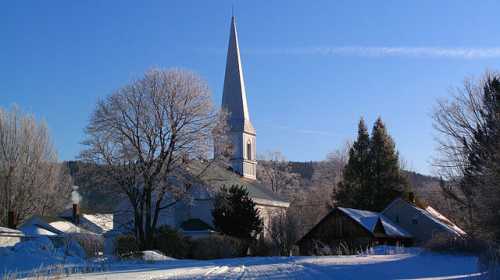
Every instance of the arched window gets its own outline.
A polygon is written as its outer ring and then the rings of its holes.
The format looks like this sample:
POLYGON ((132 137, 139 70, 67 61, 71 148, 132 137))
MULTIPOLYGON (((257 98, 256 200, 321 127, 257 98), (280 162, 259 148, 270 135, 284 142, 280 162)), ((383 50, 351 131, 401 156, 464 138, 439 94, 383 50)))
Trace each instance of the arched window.
POLYGON ((252 160, 252 145, 250 140, 248 140, 247 143, 247 158, 248 160, 252 160))

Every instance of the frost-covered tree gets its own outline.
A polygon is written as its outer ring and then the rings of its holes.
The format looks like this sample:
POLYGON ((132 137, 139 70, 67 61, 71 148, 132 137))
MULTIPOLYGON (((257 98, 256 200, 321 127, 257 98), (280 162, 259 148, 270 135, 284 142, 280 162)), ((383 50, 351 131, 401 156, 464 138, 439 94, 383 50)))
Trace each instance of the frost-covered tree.
POLYGON ((82 158, 106 170, 105 175, 111 185, 115 185, 125 194, 133 210, 134 232, 142 249, 152 248, 153 235, 159 221, 160 213, 189 193, 185 188, 168 180, 176 170, 188 167, 189 159, 198 159, 207 166, 217 158, 211 157, 214 139, 224 137, 225 122, 214 108, 211 98, 211 93, 205 81, 192 72, 180 70, 150 70, 141 78, 121 88, 98 103, 86 130, 87 138, 84 143, 87 147, 82 153, 82 158))
POLYGON ((0 109, 0 224, 7 225, 7 218, 8 212, 13 212, 17 221, 21 222, 26 218, 35 214, 41 215, 54 214, 61 210, 70 202, 69 197, 71 193, 71 180, 66 169, 57 160, 57 154, 53 146, 46 124, 42 122, 37 122, 33 116, 21 112, 16 106, 10 110, 0 109))
POLYGON ((259 163, 257 166, 257 178, 270 188, 273 192, 277 193, 288 194, 298 187, 299 183, 299 179, 297 174, 291 172, 291 170, 289 162, 283 154, 278 151, 274 151, 259 156, 259 163))
POLYGON ((439 101, 434 113, 434 125, 439 134, 438 142, 439 146, 439 153, 434 162, 440 174, 447 182, 442 184, 442 192, 465 210, 469 233, 483 235, 500 241, 500 215, 497 210, 500 200, 500 74, 488 72, 478 81, 469 79, 464 82, 464 86, 455 90, 452 97, 448 100, 439 101))

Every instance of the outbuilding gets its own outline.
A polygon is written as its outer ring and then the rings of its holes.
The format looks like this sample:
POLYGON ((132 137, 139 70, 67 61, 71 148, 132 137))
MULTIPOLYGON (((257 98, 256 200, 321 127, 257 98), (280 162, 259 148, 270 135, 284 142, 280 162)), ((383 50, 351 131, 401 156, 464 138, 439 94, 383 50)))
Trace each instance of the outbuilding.
POLYGON ((352 250, 364 249, 372 245, 379 244, 399 244, 408 245, 412 243, 412 235, 380 213, 350 208, 336 207, 305 235, 297 242, 301 255, 308 255, 317 253, 318 246, 327 246, 334 249, 346 246, 352 250))

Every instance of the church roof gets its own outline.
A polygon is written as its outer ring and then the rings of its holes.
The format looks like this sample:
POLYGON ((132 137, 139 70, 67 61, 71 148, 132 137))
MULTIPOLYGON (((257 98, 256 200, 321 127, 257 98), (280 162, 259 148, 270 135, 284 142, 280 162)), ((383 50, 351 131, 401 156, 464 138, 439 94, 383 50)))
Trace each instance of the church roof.
POLYGON ((222 107, 228 114, 228 119, 231 130, 238 131, 243 131, 255 134, 255 130, 250 121, 244 80, 236 27, 235 17, 233 16, 231 21, 230 36, 227 57, 223 93, 222 107))
MULTIPOLYGON (((288 207, 288 202, 281 196, 275 193, 258 181, 247 179, 232 171, 218 164, 212 164, 200 177, 203 185, 210 186, 212 190, 217 190, 223 186, 230 187, 234 185, 242 186, 246 187, 250 197, 258 204, 265 204, 288 207)), ((189 165, 190 173, 197 174, 204 168, 202 162, 194 161, 189 165)))

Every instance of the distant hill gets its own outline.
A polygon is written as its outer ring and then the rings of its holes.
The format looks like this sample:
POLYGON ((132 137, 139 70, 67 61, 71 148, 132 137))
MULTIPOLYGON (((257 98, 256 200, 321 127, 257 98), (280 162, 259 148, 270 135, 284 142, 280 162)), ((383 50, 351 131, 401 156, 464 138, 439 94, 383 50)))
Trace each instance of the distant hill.
MULTIPOLYGON (((94 174, 96 168, 89 168, 88 164, 78 161, 71 161, 65 163, 69 170, 75 185, 79 186, 79 192, 82 197, 81 206, 83 210, 87 209, 99 212, 111 212, 115 206, 116 202, 120 200, 121 194, 120 190, 115 186, 106 185, 106 183, 99 180, 99 174, 94 174), (95 170, 90 172, 87 170, 95 170)), ((289 162, 290 172, 298 174, 301 179, 302 184, 297 187, 305 189, 309 186, 313 178, 315 171, 321 163, 317 161, 310 161, 306 162, 289 162)), ((404 171, 408 178, 411 186, 417 193, 424 192, 431 188, 437 188, 439 183, 439 179, 435 177, 424 175, 414 172, 404 171)))
MULTIPOLYGON (((439 184, 439 178, 431 176, 421 174, 416 172, 403 170, 403 172, 407 177, 412 188, 417 191, 432 186, 439 184)), ((305 180, 311 180, 316 169, 319 166, 320 162, 316 161, 309 161, 305 162, 289 162, 290 172, 298 174, 305 180)))

